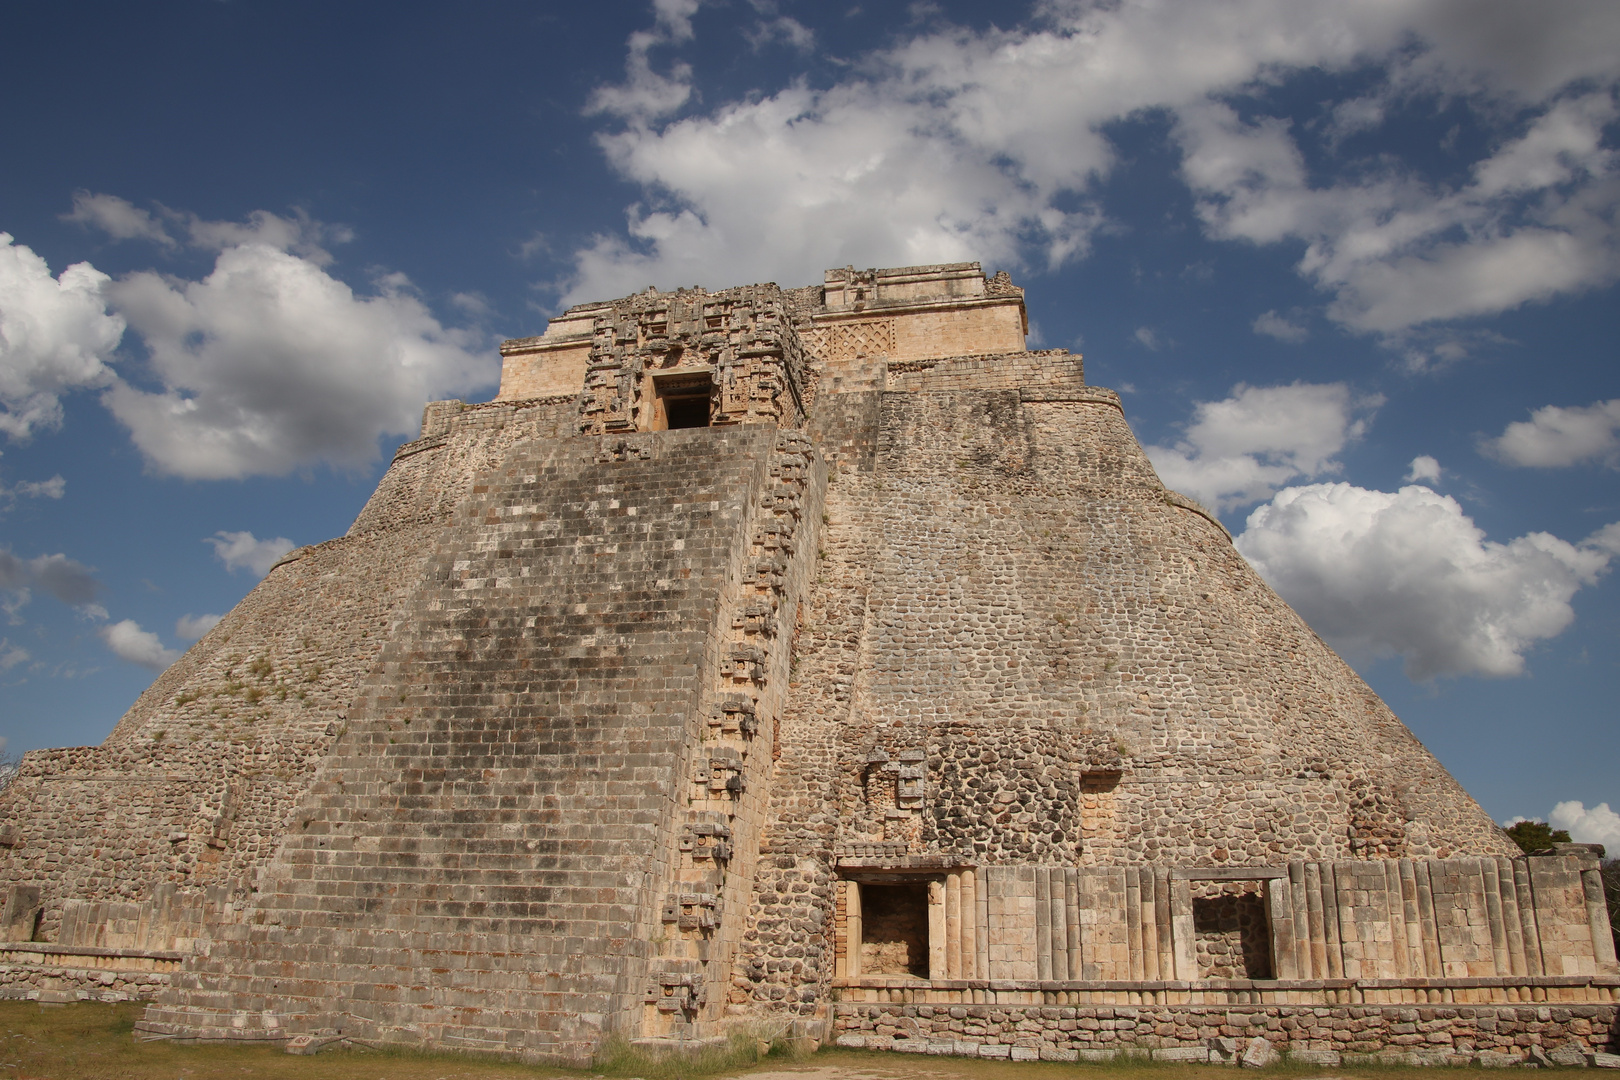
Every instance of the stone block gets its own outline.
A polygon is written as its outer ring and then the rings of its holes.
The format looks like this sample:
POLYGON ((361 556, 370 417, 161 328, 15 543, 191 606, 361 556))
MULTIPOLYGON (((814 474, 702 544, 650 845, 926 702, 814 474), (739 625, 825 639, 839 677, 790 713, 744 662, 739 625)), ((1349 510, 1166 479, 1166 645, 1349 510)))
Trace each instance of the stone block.
POLYGON ((1281 1061, 1281 1056, 1268 1040, 1258 1035, 1246 1041, 1239 1060, 1244 1068, 1266 1068, 1281 1061))
POLYGON ((1337 1051, 1321 1049, 1290 1049, 1287 1053, 1287 1058, 1290 1062, 1314 1066, 1331 1067, 1339 1067, 1343 1062, 1343 1055, 1337 1051))
POLYGON ((1590 1064, 1588 1059, 1590 1051, 1584 1043, 1572 1040, 1561 1044, 1548 1051, 1546 1056, 1554 1065, 1566 1067, 1586 1067, 1590 1064))

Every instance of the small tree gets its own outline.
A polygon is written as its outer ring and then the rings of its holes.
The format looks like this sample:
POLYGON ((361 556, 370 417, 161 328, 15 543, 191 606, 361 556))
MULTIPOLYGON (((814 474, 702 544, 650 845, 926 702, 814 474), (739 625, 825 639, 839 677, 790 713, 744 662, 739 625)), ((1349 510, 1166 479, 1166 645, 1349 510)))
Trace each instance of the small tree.
POLYGON ((1568 830, 1553 830, 1547 822, 1536 820, 1525 820, 1505 829, 1506 833, 1524 852, 1528 853, 1549 848, 1555 843, 1567 843, 1572 841, 1568 830))

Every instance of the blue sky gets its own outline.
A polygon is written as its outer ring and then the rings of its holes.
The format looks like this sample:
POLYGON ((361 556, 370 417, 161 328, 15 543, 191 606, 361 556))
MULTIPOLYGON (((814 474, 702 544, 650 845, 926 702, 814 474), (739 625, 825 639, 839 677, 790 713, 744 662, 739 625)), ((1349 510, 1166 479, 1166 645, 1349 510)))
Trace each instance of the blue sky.
POLYGON ((1218 510, 1249 559, 1360 671, 1496 818, 1551 816, 1584 838, 1620 844, 1620 620, 1615 565, 1620 559, 1620 68, 1620 8, 1611 3, 1416 2, 901 4, 661 0, 651 5, 235 3, 7 5, 0 133, 0 551, 0 730, 10 750, 98 742, 159 669, 251 588, 281 550, 342 534, 429 398, 493 396, 499 339, 538 333, 561 306, 647 287, 817 282, 822 268, 978 259, 1025 285, 1035 345, 1084 352, 1089 381, 1122 391, 1131 423, 1167 482, 1218 510))

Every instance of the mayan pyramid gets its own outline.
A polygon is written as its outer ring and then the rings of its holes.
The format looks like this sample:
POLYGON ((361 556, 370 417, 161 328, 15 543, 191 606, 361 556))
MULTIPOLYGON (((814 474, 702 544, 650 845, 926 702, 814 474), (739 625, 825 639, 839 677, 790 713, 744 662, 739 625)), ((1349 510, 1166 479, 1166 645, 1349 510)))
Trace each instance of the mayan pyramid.
POLYGON ((490 403, 434 402, 345 536, 289 553, 233 611, 147 690, 101 746, 31 752, 0 804, 0 993, 48 1000, 148 999, 141 1033, 191 1039, 266 1039, 306 1052, 346 1038, 583 1063, 613 1038, 656 1049, 703 1045, 739 1030, 860 1046, 1056 1061, 1134 1052, 1181 1060, 1389 1058, 1501 1064, 1561 1053, 1572 1062, 1609 1045, 1620 984, 1594 852, 1577 845, 1526 858, 1375 695, 1243 561, 1217 519, 1158 480, 1112 391, 1086 385, 1079 355, 1026 349, 1023 291, 974 263, 826 273, 822 285, 654 291, 568 309, 540 336, 505 343, 500 394, 490 403))

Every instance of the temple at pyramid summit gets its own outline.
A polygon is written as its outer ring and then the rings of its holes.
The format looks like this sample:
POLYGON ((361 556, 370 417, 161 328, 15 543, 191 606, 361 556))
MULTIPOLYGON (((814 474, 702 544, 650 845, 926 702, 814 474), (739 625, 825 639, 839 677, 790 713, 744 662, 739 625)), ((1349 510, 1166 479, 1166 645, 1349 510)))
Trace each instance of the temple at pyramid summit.
POLYGON ((647 292, 567 309, 539 336, 504 343, 500 394, 489 403, 433 402, 345 536, 290 552, 234 610, 144 692, 102 745, 30 752, 0 802, 0 997, 148 1001, 136 1034, 191 1040, 265 1040, 305 1053, 349 1039, 583 1065, 612 1043, 679 1051, 745 1032, 761 1038, 1021 1060, 1099 1060, 1126 1053, 1175 1061, 1585 1064, 1614 1049, 1620 979, 1595 848, 1572 844, 1525 856, 1355 673, 1248 566, 1215 516, 1162 484, 1131 432, 1117 394, 1085 383, 1080 355, 1025 348, 1025 297, 1006 275, 963 264, 827 271, 819 284, 647 292))

